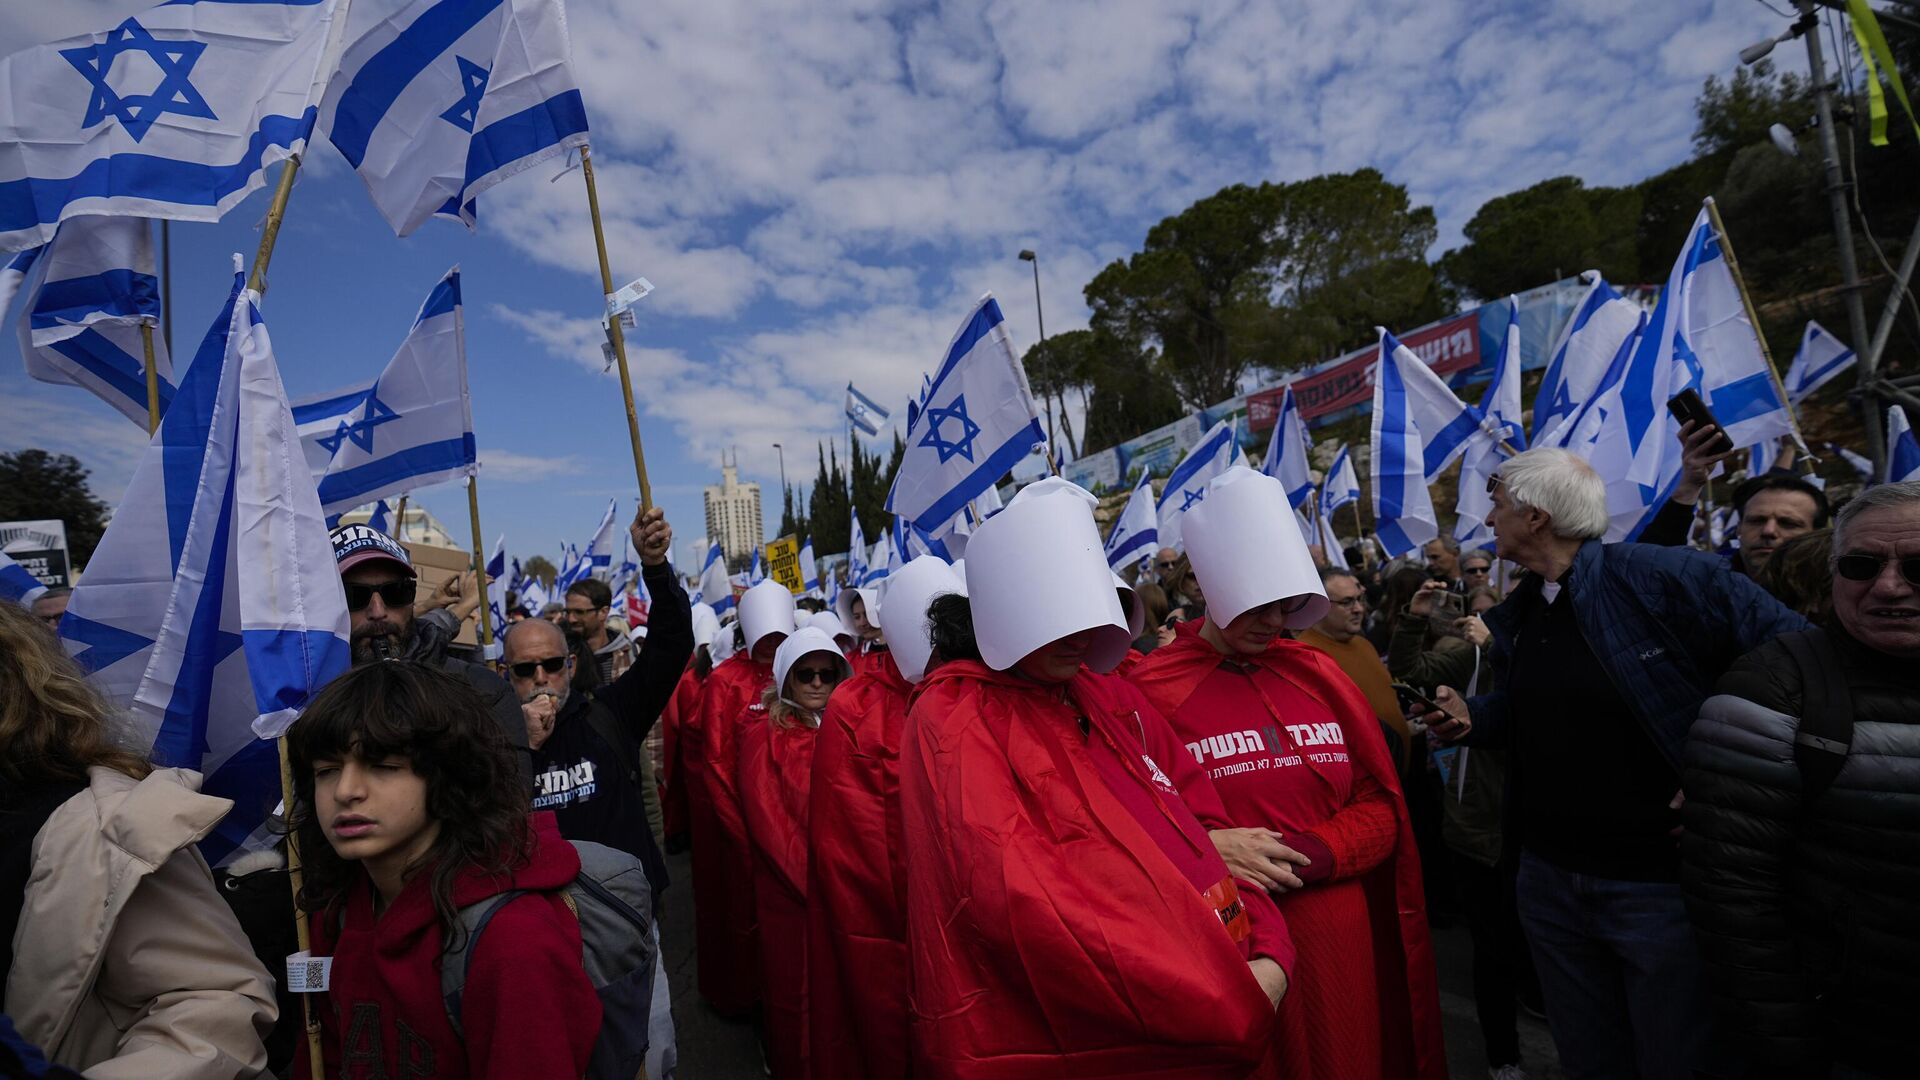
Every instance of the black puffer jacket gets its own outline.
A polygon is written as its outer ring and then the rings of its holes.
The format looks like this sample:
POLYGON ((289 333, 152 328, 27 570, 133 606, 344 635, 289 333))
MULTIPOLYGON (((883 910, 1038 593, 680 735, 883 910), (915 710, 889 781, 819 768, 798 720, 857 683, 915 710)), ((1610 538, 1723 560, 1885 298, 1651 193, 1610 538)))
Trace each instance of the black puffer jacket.
POLYGON ((1887 1076, 1911 1076, 1920 1058, 1920 662, 1876 654, 1839 632, 1832 636, 1853 699, 1855 722, 1851 752, 1829 789, 1805 801, 1793 750, 1803 703, 1800 671, 1782 642, 1768 642, 1742 658, 1720 681, 1685 744, 1683 887, 1716 995, 1762 1075, 1826 1076, 1833 1061, 1887 1076))

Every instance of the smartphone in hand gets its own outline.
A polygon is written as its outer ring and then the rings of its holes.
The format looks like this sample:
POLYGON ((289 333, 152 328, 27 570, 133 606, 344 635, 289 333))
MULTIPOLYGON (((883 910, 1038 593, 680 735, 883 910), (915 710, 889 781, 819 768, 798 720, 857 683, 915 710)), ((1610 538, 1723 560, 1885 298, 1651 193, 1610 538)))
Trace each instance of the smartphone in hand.
POLYGON ((1711 451, 1716 454, 1731 452, 1734 448, 1732 441, 1710 410, 1696 389, 1689 387, 1667 401, 1668 410, 1683 426, 1689 422, 1704 427, 1714 427, 1718 432, 1711 451))
POLYGON ((1438 714, 1443 723, 1447 715, 1436 702, 1422 692, 1411 686, 1400 683, 1392 683, 1391 688, 1397 697, 1408 722, 1409 729, 1416 733, 1424 732, 1429 724, 1425 718, 1427 714, 1438 714))

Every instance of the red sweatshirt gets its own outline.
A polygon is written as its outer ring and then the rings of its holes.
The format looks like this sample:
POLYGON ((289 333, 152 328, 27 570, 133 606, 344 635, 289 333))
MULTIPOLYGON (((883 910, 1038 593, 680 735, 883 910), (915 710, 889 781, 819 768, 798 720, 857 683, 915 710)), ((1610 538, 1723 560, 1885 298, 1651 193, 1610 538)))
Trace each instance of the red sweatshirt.
POLYGON ((934 1078, 1148 1076, 1169 1078, 1241 1078, 1263 1060, 1271 1037, 1272 1010, 1246 964, 1263 954, 1290 968, 1293 959, 1282 922, 1259 889, 1235 886, 1203 830, 1137 734, 1165 721, 1125 682, 1084 671, 1068 684, 1069 697, 970 661, 955 661, 932 672, 913 700, 901 760, 901 795, 908 868, 914 1074, 934 1078))
POLYGON ((1190 761, 1200 762, 1211 775, 1232 825, 1273 828, 1314 862, 1298 872, 1307 885, 1278 899, 1299 953, 1299 965, 1279 1012, 1275 1048, 1282 1075, 1345 1078, 1445 1077, 1432 957, 1423 912, 1418 860, 1390 752, 1367 700, 1330 657, 1298 642, 1279 640, 1257 658, 1224 657, 1199 636, 1194 622, 1135 669, 1131 677, 1172 722, 1190 761))
POLYGON ((732 1015, 750 1010, 760 999, 756 906, 753 892, 752 861, 738 788, 738 719, 749 703, 757 702, 772 679, 771 665, 756 663, 743 651, 714 668, 702 689, 698 711, 701 742, 697 753, 691 744, 681 754, 695 780, 690 790, 698 984, 700 992, 721 1014, 732 1015))
MULTIPOLYGON (((573 847, 561 837, 552 812, 533 813, 530 861, 504 878, 471 873, 457 880, 452 901, 460 908, 512 889, 535 890, 498 910, 472 953, 460 1012, 465 1041, 456 1036, 443 1004, 439 966, 446 942, 429 890, 430 872, 418 873, 376 920, 371 882, 363 873, 339 906, 312 918, 312 954, 333 957, 330 990, 317 999, 326 1075, 351 1080, 406 1076, 432 1080, 513 1080, 536 1076, 579 1076, 586 1070, 601 1022, 601 1005, 582 967, 582 941, 577 921, 557 890, 576 876, 581 863, 573 847)), ((308 1076, 305 1038, 300 1040, 294 1076, 308 1076)))
POLYGON ((808 1009, 807 938, 809 794, 817 729, 804 725, 776 729, 763 706, 752 705, 741 718, 739 782, 753 856, 754 893, 759 924, 762 981, 771 1070, 775 1080, 802 1080, 811 1075, 807 1059, 806 1036, 808 1009))
POLYGON ((906 873, 900 815, 899 754, 911 687, 887 652, 883 661, 836 688, 815 742, 810 817, 812 844, 808 898, 809 1057, 816 1076, 854 1080, 903 1080, 908 1070, 908 957, 906 939, 906 873))

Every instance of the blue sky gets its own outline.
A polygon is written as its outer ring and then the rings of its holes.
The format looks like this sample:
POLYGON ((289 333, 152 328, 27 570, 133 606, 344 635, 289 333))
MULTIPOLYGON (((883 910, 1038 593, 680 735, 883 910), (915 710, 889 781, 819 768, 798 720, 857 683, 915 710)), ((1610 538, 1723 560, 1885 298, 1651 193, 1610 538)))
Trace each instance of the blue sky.
MULTIPOLYGON (((891 408, 912 393, 980 292, 997 294, 1021 349, 1036 336, 1032 271, 1015 253, 1037 249, 1049 331, 1086 325, 1081 288, 1106 262, 1133 252, 1153 223, 1224 185, 1375 166, 1439 212, 1441 252, 1486 198, 1569 172, 1597 185, 1630 182, 1687 158, 1701 80, 1734 70, 1738 48, 1786 25, 1756 0, 1652 0, 1599 4, 1390 0, 1362 5, 1103 0, 891 4, 821 0, 573 0, 568 6, 576 73, 588 103, 615 278, 653 281, 628 342, 654 494, 676 525, 683 564, 702 529, 701 487, 717 480, 720 451, 736 447, 744 474, 763 483, 770 531, 780 512, 775 442, 785 444, 789 479, 811 482, 816 439, 844 439, 840 390, 849 379, 891 408)), ((265 313, 289 393, 298 397, 373 378, 391 355, 429 288, 450 265, 462 264, 486 543, 501 531, 521 557, 587 538, 610 496, 630 515, 635 493, 617 377, 601 370, 597 272, 581 177, 542 165, 485 196, 477 234, 443 221, 396 240, 340 158, 321 138, 302 173, 274 259, 265 313)), ((96 493, 117 502, 145 436, 87 392, 27 380, 10 325, 0 336, 0 450, 36 446, 75 454, 93 470, 96 493)), ((174 350, 188 357, 228 289, 231 252, 253 253, 268 194, 260 191, 218 223, 173 226, 174 350)), ((0 7, 0 54, 114 23, 152 0, 68 0, 0 7)), ((464 536, 464 493, 448 486, 416 496, 464 536)), ((1775 60, 1799 71, 1804 54, 1789 46, 1775 60)))

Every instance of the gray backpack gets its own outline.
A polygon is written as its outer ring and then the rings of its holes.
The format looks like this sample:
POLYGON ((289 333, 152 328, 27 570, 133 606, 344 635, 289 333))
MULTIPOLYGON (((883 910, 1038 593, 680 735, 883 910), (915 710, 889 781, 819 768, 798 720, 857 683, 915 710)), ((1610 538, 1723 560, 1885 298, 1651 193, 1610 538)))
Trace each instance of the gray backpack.
MULTIPOLYGON (((651 890, 641 861, 625 852, 591 842, 571 841, 579 855, 582 867, 577 877, 560 892, 579 922, 583 944, 582 965, 602 1005, 603 1018, 586 1075, 589 1080, 631 1080, 641 1074, 647 1049, 655 967, 651 890)), ((460 946, 442 958, 441 983, 445 1008, 455 1034, 463 1037, 461 1002, 472 952, 495 913, 528 890, 512 890, 459 909, 458 918, 464 933, 460 946)))

